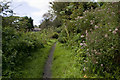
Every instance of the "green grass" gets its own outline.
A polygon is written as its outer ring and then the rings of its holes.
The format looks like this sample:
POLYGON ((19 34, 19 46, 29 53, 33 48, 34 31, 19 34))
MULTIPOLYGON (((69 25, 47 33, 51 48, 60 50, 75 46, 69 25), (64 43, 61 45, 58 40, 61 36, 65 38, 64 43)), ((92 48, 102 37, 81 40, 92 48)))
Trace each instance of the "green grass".
POLYGON ((82 49, 79 54, 76 55, 76 53, 67 47, 62 44, 58 42, 56 46, 53 58, 52 71, 52 78, 54 78, 104 78, 100 76, 98 77, 98 75, 96 74, 88 74, 88 72, 83 71, 84 62, 83 57, 79 57, 81 56, 79 55, 83 53, 82 49), (83 63, 78 63, 79 61, 83 63))
POLYGON ((50 40, 46 46, 45 44, 45 48, 43 48, 39 50, 38 49, 35 53, 34 51, 32 57, 29 57, 31 58, 27 60, 24 64, 25 65, 23 70, 21 71, 22 73, 21 77, 24 78, 42 78, 43 76, 43 72, 46 61, 48 57, 49 52, 51 48, 51 47, 55 40, 50 40))
POLYGON ((52 78, 80 78, 81 76, 79 70, 80 72, 79 68, 78 68, 74 65, 77 64, 75 61, 73 54, 70 49, 66 49, 61 43, 57 43, 54 54, 52 68, 52 78))

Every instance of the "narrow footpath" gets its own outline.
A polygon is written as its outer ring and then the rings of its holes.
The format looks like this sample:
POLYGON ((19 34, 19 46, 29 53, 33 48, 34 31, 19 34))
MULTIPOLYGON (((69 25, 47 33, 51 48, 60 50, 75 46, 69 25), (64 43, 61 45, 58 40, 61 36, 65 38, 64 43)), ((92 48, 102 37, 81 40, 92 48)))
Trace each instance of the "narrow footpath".
POLYGON ((51 78, 51 73, 52 75, 51 70, 52 62, 53 58, 53 54, 56 46, 56 41, 53 46, 51 48, 50 53, 48 57, 47 61, 45 65, 43 74, 43 78, 51 78))

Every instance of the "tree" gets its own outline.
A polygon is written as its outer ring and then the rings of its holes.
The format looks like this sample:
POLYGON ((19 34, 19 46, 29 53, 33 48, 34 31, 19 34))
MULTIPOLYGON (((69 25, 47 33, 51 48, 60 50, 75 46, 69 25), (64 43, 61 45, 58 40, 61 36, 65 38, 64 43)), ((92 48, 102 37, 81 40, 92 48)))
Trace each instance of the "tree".
POLYGON ((0 12, 1 16, 13 16, 13 14, 14 14, 12 9, 10 9, 10 3, 12 2, 0 2, 0 12))

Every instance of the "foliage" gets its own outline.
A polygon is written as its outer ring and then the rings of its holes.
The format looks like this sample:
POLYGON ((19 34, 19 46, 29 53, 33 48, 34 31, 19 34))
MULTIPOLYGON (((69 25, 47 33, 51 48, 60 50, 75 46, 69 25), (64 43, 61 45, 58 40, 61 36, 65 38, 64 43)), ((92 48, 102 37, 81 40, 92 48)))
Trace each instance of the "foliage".
POLYGON ((53 44, 54 41, 48 41, 49 43, 49 45, 45 45, 45 47, 37 50, 33 52, 32 51, 32 56, 29 56, 27 60, 26 60, 24 65, 21 67, 24 67, 20 70, 19 71, 14 77, 21 78, 42 78, 43 77, 43 73, 46 60, 48 56, 49 52, 50 49, 53 44))
POLYGON ((73 57, 77 63, 75 65, 80 67, 76 67, 79 69, 81 77, 95 78, 99 78, 103 77, 108 78, 114 78, 119 79, 119 72, 120 70, 119 65, 120 59, 119 61, 120 54, 119 56, 120 50, 119 41, 120 43, 119 34, 120 30, 119 29, 119 18, 118 7, 119 3, 70 3, 60 11, 59 12, 62 18, 63 24, 61 33, 59 33, 59 36, 58 41, 63 42, 65 38, 65 42, 66 41, 64 44, 73 51, 75 56, 73 56, 73 57), (70 12, 70 14, 65 13, 67 12, 70 12))
POLYGON ((3 76, 12 77, 14 77, 14 74, 16 70, 20 70, 16 68, 21 65, 22 65, 23 61, 27 58, 25 57, 31 56, 32 53, 30 52, 34 51, 39 48, 43 48, 44 47, 43 45, 34 33, 21 33, 15 32, 17 31, 12 28, 8 27, 7 26, 4 30, 3 28, 3 33, 2 33, 3 35, 2 40, 3 40, 2 44, 3 54, 3 76))
MULTIPOLYGON (((51 5, 52 10, 53 8, 53 13, 47 13, 43 16, 45 20, 41 23, 40 27, 42 28, 42 31, 37 33, 33 32, 28 32, 32 30, 33 26, 33 21, 32 19, 27 17, 9 16, 7 17, 3 16, 3 44, 2 42, 3 50, 3 77, 13 77, 18 75, 14 75, 21 69, 22 62, 29 58, 31 55, 32 57, 34 51, 38 49, 45 49, 45 44, 49 46, 51 37, 54 38, 58 39, 58 44, 57 44, 54 56, 52 71, 53 71, 53 78, 61 78, 59 77, 68 78, 114 78, 119 79, 120 69, 119 67, 120 63, 120 58, 119 60, 120 54, 120 44, 119 46, 120 40, 120 35, 119 18, 118 5, 120 4, 115 2, 111 3, 101 3, 103 2, 97 3, 88 2, 82 3, 83 2, 73 3, 61 3, 54 2, 50 3, 51 5)), ((7 8, 3 9, 7 14, 6 10, 9 9, 9 5, 8 7, 5 5, 7 8)), ((28 70, 24 72, 27 72, 23 74, 27 75, 28 70)), ((37 59, 37 64, 39 61, 39 59, 37 59)), ((43 61, 45 60, 44 58, 43 61)), ((41 74, 42 70, 40 73, 41 74)))
POLYGON ((14 16, 11 16, 7 17, 2 17, 2 21, 3 25, 2 26, 4 27, 9 26, 14 28, 19 31, 23 31, 26 32, 30 31, 34 28, 33 23, 33 21, 31 17, 29 19, 27 16, 23 17, 14 16))
POLYGON ((53 38, 57 39, 59 36, 57 32, 53 33, 52 39, 53 38))
POLYGON ((10 8, 10 4, 11 2, 4 1, 2 2, 1 0, 0 5, 0 15, 3 16, 12 16, 14 14, 12 9, 10 8))

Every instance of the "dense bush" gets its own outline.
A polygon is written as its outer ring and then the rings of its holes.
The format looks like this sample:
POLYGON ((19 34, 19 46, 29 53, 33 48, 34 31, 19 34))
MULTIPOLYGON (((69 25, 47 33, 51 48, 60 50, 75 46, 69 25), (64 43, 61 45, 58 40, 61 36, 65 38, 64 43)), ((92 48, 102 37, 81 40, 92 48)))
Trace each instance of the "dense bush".
MULTIPOLYGON (((119 41, 118 30, 118 15, 117 11, 118 7, 117 3, 109 3, 105 4, 106 8, 102 9, 97 8, 96 10, 90 12, 86 12, 85 15, 87 17, 88 21, 90 24, 87 23, 87 24, 93 26, 88 28, 90 29, 85 28, 83 29, 86 29, 86 34, 82 35, 85 36, 85 41, 86 47, 82 41, 80 44, 85 49, 85 53, 84 53, 86 57, 85 57, 83 65, 83 69, 88 75, 89 77, 89 74, 96 74, 96 77, 104 77, 115 78, 119 79, 120 78, 119 75, 120 74, 119 61, 118 57, 120 57, 119 52, 120 54, 119 44, 118 44, 120 40, 119 41), (90 17, 92 16, 88 16, 92 14, 93 16, 93 18, 90 17), (115 10, 116 8, 116 12, 115 10)), ((82 55, 81 52, 80 54, 82 55)))
POLYGON ((23 61, 28 57, 32 55, 32 51, 35 51, 36 50, 44 47, 42 43, 40 41, 35 34, 36 33, 26 33, 18 32, 13 28, 9 27, 5 27, 4 29, 3 27, 3 34, 2 32, 3 36, 2 37, 3 41, 2 45, 3 53, 3 76, 6 77, 4 76, 14 77, 15 72, 18 71, 19 71, 18 66, 22 65, 23 61))
MULTIPOLYGON (((83 72, 81 73, 84 74, 88 75, 84 77, 102 77, 111 78, 115 78, 119 79, 120 70, 119 66, 120 58, 119 60, 120 54, 120 48, 119 41, 120 43, 119 34, 119 20, 118 7, 119 3, 103 3, 103 5, 94 9, 91 9, 93 8, 84 11, 82 15, 73 16, 76 14, 71 14, 72 19, 70 20, 66 20, 65 23, 67 27, 67 29, 69 33, 69 39, 68 37, 65 44, 73 50, 74 50, 75 54, 74 53, 76 61, 78 64, 75 66, 79 66, 80 70, 84 70, 79 72, 83 72)), ((60 39, 64 40, 62 38, 66 37, 66 35, 62 35, 59 39, 60 39)), ((64 29, 63 30, 61 33, 61 34, 65 34, 64 29)), ((67 7, 66 8, 67 10, 67 7)))
MULTIPOLYGON (((117 61, 119 60, 117 60, 120 55, 119 54, 119 46, 118 41, 119 43, 119 38, 117 34, 117 30, 118 30, 117 28, 113 29, 109 29, 108 27, 104 27, 104 30, 103 28, 99 28, 95 30, 90 32, 91 33, 86 33, 88 34, 86 42, 87 44, 87 50, 88 50, 87 54, 86 54, 91 62, 92 65, 96 65, 94 67, 95 71, 90 71, 93 73, 97 73, 97 74, 107 77, 111 77, 112 75, 112 77, 116 75, 117 77, 118 79, 118 75, 116 74, 120 74, 118 73, 116 72, 116 73, 113 71, 118 71, 119 72, 120 69, 118 69, 119 62, 117 61), (109 76, 105 75, 108 73, 109 76), (101 71, 98 73, 97 72, 97 71, 101 71), (99 66, 101 67, 98 67, 99 66)), ((90 66, 89 68, 91 68, 90 66)))

